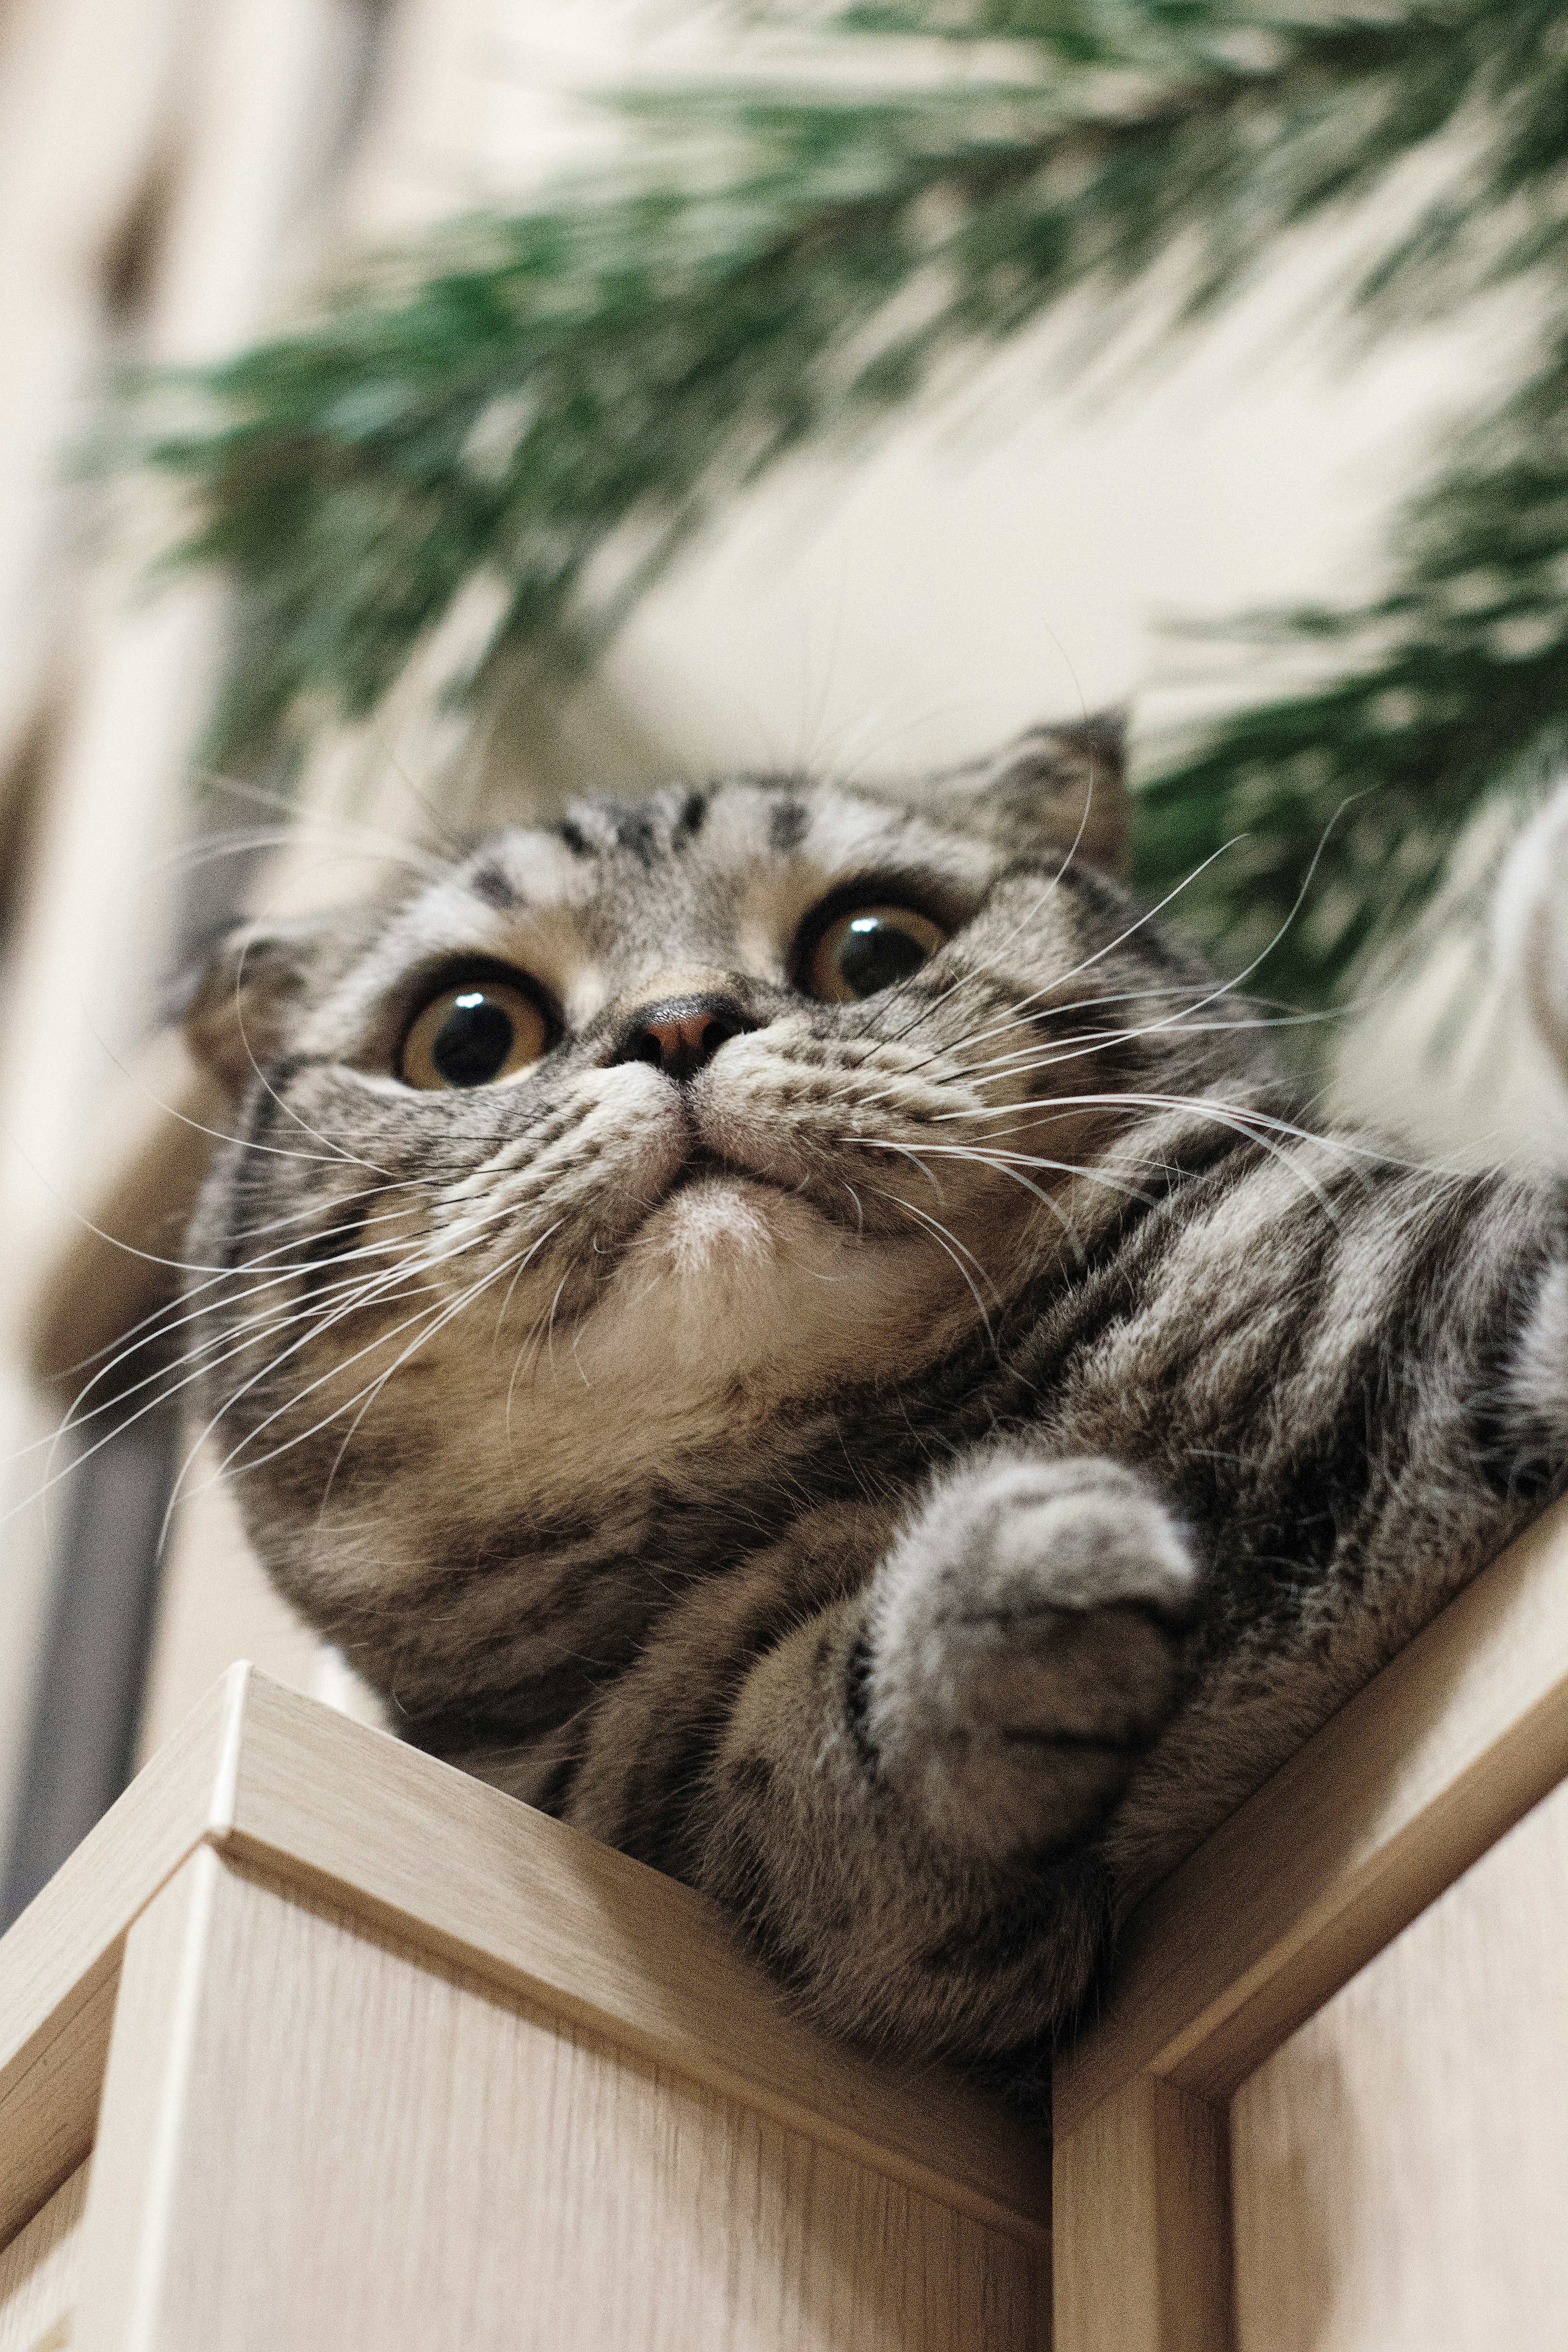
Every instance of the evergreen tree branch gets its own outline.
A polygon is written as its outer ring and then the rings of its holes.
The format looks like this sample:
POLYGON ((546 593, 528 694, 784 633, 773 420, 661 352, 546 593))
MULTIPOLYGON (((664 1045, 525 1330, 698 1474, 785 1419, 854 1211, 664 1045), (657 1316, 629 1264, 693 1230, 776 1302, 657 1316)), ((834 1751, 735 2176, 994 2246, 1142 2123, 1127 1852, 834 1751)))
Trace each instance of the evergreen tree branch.
MULTIPOLYGON (((1103 301, 1105 334, 1122 333, 1161 266, 1181 265, 1163 324, 1190 327, 1252 278, 1281 233, 1363 202, 1422 150, 1448 155, 1439 192, 1375 253, 1346 300, 1373 324, 1556 262, 1568 81, 1559 9, 1542 0, 1435 0, 1322 12, 1239 8, 1197 0, 975 0, 971 6, 861 9, 849 21, 887 38, 983 39, 1008 70, 889 92, 691 90, 637 100, 643 143, 631 177, 561 193, 522 215, 451 234, 343 295, 316 323, 159 391, 144 454, 187 486, 196 516, 179 559, 226 564, 243 587, 248 618, 219 756, 254 752, 302 701, 368 711, 468 581, 487 573, 506 583, 506 613, 490 652, 522 639, 597 638, 719 501, 807 442, 844 439, 912 400, 956 356, 984 352, 1076 292, 1103 301)), ((1169 778, 1150 803, 1155 865, 1218 772, 1197 762, 1169 778)))
POLYGON ((1138 814, 1139 878, 1162 894, 1237 835, 1243 838, 1184 893, 1183 918, 1248 961, 1288 918, 1316 859, 1311 899, 1258 973, 1258 984, 1296 1001, 1324 1002, 1358 956, 1405 921, 1435 886, 1455 837, 1488 792, 1519 773, 1547 772, 1568 754, 1568 335, 1561 336, 1527 383, 1494 416, 1457 436, 1445 467, 1395 517, 1385 593, 1362 607, 1265 615, 1225 631, 1235 642, 1298 655, 1322 647, 1343 666, 1323 686, 1242 709, 1145 788, 1138 814))

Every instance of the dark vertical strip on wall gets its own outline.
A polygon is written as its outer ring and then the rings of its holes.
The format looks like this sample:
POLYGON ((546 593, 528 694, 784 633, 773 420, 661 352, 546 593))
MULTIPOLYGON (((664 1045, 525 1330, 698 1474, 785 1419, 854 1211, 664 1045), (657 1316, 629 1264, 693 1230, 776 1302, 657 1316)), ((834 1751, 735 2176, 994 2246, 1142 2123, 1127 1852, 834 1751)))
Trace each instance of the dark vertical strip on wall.
POLYGON ((174 1471, 179 1416, 163 1407, 120 1430, 64 1482, 65 1496, 47 1633, 39 1659, 26 1759, 0 1901, 0 1929, 16 1916, 122 1790, 131 1778, 157 1601, 161 1533, 174 1471))

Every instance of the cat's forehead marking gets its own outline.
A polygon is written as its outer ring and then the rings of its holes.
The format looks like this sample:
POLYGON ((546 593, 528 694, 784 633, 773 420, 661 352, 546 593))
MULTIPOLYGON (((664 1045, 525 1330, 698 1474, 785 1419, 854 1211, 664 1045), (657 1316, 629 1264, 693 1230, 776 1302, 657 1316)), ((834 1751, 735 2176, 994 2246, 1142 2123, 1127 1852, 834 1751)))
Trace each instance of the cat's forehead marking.
POLYGON ((993 879, 997 857, 988 845, 876 799, 782 778, 733 780, 706 791, 677 786, 636 803, 576 801, 555 827, 516 827, 496 835, 408 902, 350 984, 353 1013, 361 1015, 413 966, 476 952, 517 962, 555 991, 572 1025, 585 1024, 608 1002, 672 961, 742 969, 778 981, 800 922, 828 890, 858 877, 925 870, 969 891, 993 879))
POLYGON ((513 828, 489 841, 458 877, 467 891, 495 911, 510 914, 524 909, 584 907, 595 897, 600 880, 596 866, 565 839, 569 828, 555 830, 513 828))
POLYGON ((391 919, 386 929, 342 983, 323 1015, 335 1036, 343 1023, 354 1024, 371 1019, 380 1003, 413 968, 450 957, 481 954, 509 961, 523 949, 528 958, 559 968, 564 982, 583 956, 575 915, 593 896, 592 879, 578 871, 564 845, 546 833, 517 831, 497 837, 465 866, 455 867, 416 893, 391 919))
POLYGON ((994 876, 997 860, 991 845, 973 837, 954 835, 912 811, 850 793, 826 792, 809 797, 799 795, 777 799, 768 815, 766 846, 770 855, 760 868, 764 885, 821 890, 863 874, 923 869, 965 888, 981 887, 994 876))

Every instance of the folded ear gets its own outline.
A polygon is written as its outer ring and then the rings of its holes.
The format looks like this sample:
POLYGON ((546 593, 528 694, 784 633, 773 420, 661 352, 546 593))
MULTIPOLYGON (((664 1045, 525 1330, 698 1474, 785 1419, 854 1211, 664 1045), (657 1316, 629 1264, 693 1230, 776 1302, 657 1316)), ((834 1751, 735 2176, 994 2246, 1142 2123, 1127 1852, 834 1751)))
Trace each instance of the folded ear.
POLYGON ((939 810, 945 801, 995 837, 1026 849, 1044 848, 1076 856, 1118 877, 1125 873, 1130 860, 1130 804, 1125 782, 1123 720, 1117 712, 1103 712, 1080 721, 1041 725, 1020 735, 995 755, 932 779, 922 793, 939 810))
POLYGON ((197 1061, 220 1080, 235 1101, 243 1097, 260 1067, 282 1053, 292 1021, 304 998, 324 940, 323 919, 317 916, 294 922, 243 923, 224 936, 210 957, 174 994, 187 1042, 197 1061))

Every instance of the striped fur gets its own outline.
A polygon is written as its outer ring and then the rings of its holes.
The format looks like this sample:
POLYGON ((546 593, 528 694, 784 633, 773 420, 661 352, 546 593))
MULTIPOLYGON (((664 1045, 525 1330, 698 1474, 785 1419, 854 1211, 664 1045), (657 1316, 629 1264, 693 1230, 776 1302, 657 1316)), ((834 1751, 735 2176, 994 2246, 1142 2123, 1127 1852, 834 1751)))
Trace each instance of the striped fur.
POLYGON ((1394 1651, 1557 1489, 1568 1457, 1568 1246, 1558 1197, 1502 1176, 1437 1174, 1316 1131, 1273 1076, 1260 1019, 1159 932, 1111 877, 1123 820, 1109 736, 1048 730, 994 762, 895 799, 778 778, 576 808, 555 832, 510 832, 351 918, 235 944, 211 974, 191 1014, 197 1046, 245 1092, 246 1140, 220 1156, 192 1229, 191 1357, 257 1547, 282 1589, 386 1696, 405 1735, 721 1897, 794 1997, 843 2032, 961 2058, 1022 2088, 1092 1987, 1118 1914, 1394 1651), (562 1039, 524 1078, 461 1093, 415 1093, 392 1075, 399 1035, 432 981, 474 957, 529 973, 562 1009, 562 1039), (790 943, 825 897, 855 887, 917 901, 953 934, 914 978, 859 1004, 820 1004, 793 984, 790 943), (755 1022, 685 1086, 612 1051, 630 1014, 661 994, 718 986, 755 1022))

